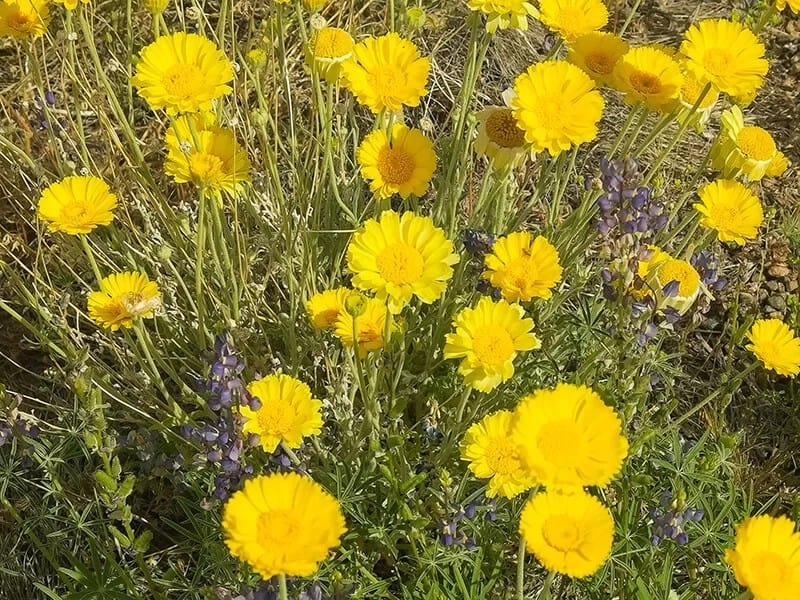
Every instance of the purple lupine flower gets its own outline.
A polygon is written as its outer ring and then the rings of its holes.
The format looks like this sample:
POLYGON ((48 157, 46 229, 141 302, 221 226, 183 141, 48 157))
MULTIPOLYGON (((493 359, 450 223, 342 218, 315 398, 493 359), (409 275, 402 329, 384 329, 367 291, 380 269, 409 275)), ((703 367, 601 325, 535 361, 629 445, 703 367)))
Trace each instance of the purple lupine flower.
POLYGON ((683 493, 674 498, 671 490, 665 490, 662 494, 660 500, 660 506, 656 507, 650 511, 650 518, 652 522, 652 529, 651 542, 657 547, 663 540, 672 539, 677 545, 685 545, 689 539, 684 525, 693 522, 699 522, 704 516, 704 511, 687 506, 683 493))

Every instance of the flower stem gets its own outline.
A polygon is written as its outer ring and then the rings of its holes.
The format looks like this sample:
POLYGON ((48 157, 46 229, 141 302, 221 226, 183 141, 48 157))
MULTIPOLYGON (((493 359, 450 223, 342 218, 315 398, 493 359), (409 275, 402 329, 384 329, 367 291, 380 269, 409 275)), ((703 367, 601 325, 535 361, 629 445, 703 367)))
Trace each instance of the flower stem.
POLYGON ((547 576, 544 582, 539 598, 539 600, 552 600, 551 590, 552 584, 555 578, 556 573, 554 571, 550 571, 547 576))
POLYGON ((287 587, 286 578, 285 574, 278 575, 279 592, 279 596, 280 600, 288 600, 288 594, 287 587))
POLYGON ((520 535, 518 550, 518 557, 516 579, 516 600, 524 600, 524 564, 526 547, 525 546, 525 541, 522 535, 520 535))
POLYGON ((88 260, 91 266, 97 281, 98 285, 99 285, 103 277, 95 259, 94 254, 88 241, 88 237, 85 235, 80 235, 80 240, 88 260))
POLYGON ((198 323, 198 343, 201 349, 205 347, 206 342, 205 323, 205 305, 203 291, 204 278, 203 267, 206 233, 206 196, 204 188, 199 188, 199 203, 196 244, 195 277, 195 292, 197 305, 198 323))

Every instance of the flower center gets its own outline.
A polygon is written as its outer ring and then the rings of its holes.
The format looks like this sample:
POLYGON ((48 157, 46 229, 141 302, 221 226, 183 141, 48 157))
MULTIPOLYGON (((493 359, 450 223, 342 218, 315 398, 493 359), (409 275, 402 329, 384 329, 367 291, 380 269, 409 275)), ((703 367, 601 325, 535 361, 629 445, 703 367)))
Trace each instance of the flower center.
POLYGON ((383 178, 387 183, 397 185, 408 183, 412 177, 415 167, 415 160, 412 154, 400 148, 396 148, 384 147, 379 153, 377 161, 377 168, 383 178))
POLYGON ((585 59, 586 65, 591 71, 599 74, 606 75, 610 74, 614 70, 615 62, 610 55, 599 52, 596 53, 588 54, 585 59))
POLYGON ((673 281, 677 281, 679 285, 678 295, 682 297, 689 297, 695 293, 699 285, 700 281, 698 273, 688 262, 677 259, 671 259, 662 263, 658 269, 658 280, 661 285, 665 285, 673 281))
POLYGON ((90 207, 84 201, 75 201, 63 206, 61 210, 61 217, 63 220, 72 224, 80 224, 85 222, 90 214, 90 207))
POLYGON ((424 268, 424 259, 417 249, 405 243, 400 242, 387 245, 376 258, 379 273, 384 280, 398 285, 407 284, 417 281, 422 275, 424 268))
POLYGON ((270 401, 269 406, 265 406, 258 410, 257 417, 257 421, 260 428, 266 433, 279 437, 283 437, 285 433, 291 429, 294 418, 294 412, 289 404, 284 400, 279 399, 270 401))
POLYGON ((491 445, 487 448, 486 455, 486 459, 491 471, 504 475, 510 474, 518 470, 519 466, 519 459, 516 444, 505 438, 499 438, 491 441, 491 445))
POLYGON ((507 287, 514 287, 520 290, 525 290, 529 283, 533 282, 535 277, 536 269, 529 257, 523 256, 512 260, 507 264, 505 269, 506 283, 507 287))
POLYGON ((480 362, 486 365, 494 366, 502 364, 511 359, 514 354, 514 346, 513 341, 510 335, 504 328, 493 325, 485 325, 473 334, 473 351, 480 362))
POLYGON ((717 226, 718 229, 727 230, 734 230, 738 229, 737 225, 741 222, 739 209, 734 205, 719 205, 714 207, 712 217, 717 226))
POLYGON ((542 535, 549 546, 561 552, 570 552, 574 550, 579 546, 581 539, 581 534, 578 525, 573 518, 568 515, 557 514, 547 518, 542 527, 542 535))
POLYGON ((296 511, 286 510, 274 509, 260 514, 257 521, 257 536, 262 546, 277 548, 285 547, 287 541, 294 539, 302 529, 301 522, 296 511))
POLYGON ((406 86, 407 78, 401 69, 394 66, 382 65, 377 65, 369 75, 369 83, 379 97, 391 97, 397 94, 398 90, 406 86))
POLYGON ((707 71, 716 76, 723 76, 727 74, 733 61, 733 55, 729 50, 721 48, 710 48, 705 53, 703 59, 703 64, 707 71))
POLYGON ((524 133, 518 126, 511 109, 500 109, 491 113, 487 119, 486 124, 486 131, 490 140, 499 146, 505 148, 516 148, 521 147, 525 144, 524 133))
POLYGON ((329 59, 346 57, 351 53, 354 45, 353 40, 347 32, 338 28, 325 28, 318 31, 314 46, 314 56, 317 58, 325 58, 329 59))
POLYGON ((541 97, 536 107, 535 112, 542 124, 549 129, 558 129, 562 128, 562 107, 566 104, 560 96, 541 97))
POLYGON ((770 589, 780 589, 789 582, 791 569, 783 557, 773 552, 766 551, 757 553, 750 561, 750 566, 753 573, 758 573, 759 580, 770 583, 770 589))
MULTIPOLYGON (((689 74, 685 76, 683 85, 681 89, 681 98, 686 105, 693 106, 706 87, 694 76, 689 74)), ((710 89, 703 98, 698 107, 700 109, 704 109, 708 108, 716 103, 718 96, 714 89, 710 89)))
POLYGON ((179 63, 172 66, 164 72, 162 83, 167 92, 170 96, 182 99, 188 99, 193 98, 199 94, 205 86, 202 72, 196 65, 192 64, 179 63))
POLYGON ((217 156, 212 154, 201 152, 190 154, 189 161, 189 169, 192 174, 195 181, 207 183, 220 177, 223 172, 223 161, 217 156))
POLYGON ((662 89, 661 82, 657 76, 651 73, 636 70, 630 75, 630 83, 635 90, 641 94, 646 95, 658 94, 662 89))
POLYGON ((771 135, 767 131, 760 127, 754 126, 747 126, 742 128, 737 136, 737 145, 742 152, 749 157, 757 161, 764 161, 771 160, 774 156, 777 150, 775 143, 771 135))
POLYGON ((558 468, 569 468, 575 466, 586 453, 585 443, 581 432, 576 423, 571 420, 563 419, 546 423, 539 431, 536 442, 539 450, 545 460, 558 468))
POLYGON ((8 20, 9 28, 20 33, 28 33, 33 29, 34 23, 34 16, 24 13, 9 14, 8 20))

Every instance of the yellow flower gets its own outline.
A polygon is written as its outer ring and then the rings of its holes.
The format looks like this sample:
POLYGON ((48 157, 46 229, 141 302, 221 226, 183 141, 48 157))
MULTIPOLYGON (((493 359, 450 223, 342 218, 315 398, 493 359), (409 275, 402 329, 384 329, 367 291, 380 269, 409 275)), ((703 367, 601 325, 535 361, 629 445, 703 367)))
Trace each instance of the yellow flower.
POLYGON ((195 112, 212 109, 212 101, 231 92, 232 88, 228 84, 233 80, 233 69, 231 63, 212 41, 200 35, 179 32, 160 37, 141 51, 140 58, 131 82, 153 110, 164 109, 171 115, 181 112, 195 112))
POLYGON ((683 82, 683 76, 678 62, 663 51, 652 47, 631 48, 618 62, 613 73, 615 87, 625 94, 625 101, 630 104, 644 103, 649 109, 665 111, 670 109, 679 95, 683 82))
POLYGON ((373 291, 377 298, 387 302, 391 313, 398 314, 414 295, 427 304, 434 302, 442 295, 453 272, 452 266, 459 261, 459 257, 453 250, 453 244, 429 217, 421 216, 409 211, 401 214, 388 210, 382 213, 379 220, 369 219, 362 229, 354 234, 347 251, 347 263, 349 271, 354 274, 352 283, 357 289, 373 291))
POLYGON ((257 47, 248 51, 246 55, 247 61, 251 64, 256 67, 261 67, 265 65, 267 60, 267 53, 263 48, 257 47))
POLYGON ((534 240, 528 231, 510 233, 509 235, 496 239, 492 248, 492 253, 486 255, 484 260, 487 269, 482 276, 494 286, 500 289, 504 298, 510 301, 520 300, 526 302, 534 298, 549 299, 552 295, 552 290, 561 279, 562 269, 559 263, 559 255, 556 249, 545 237, 537 236, 534 240))
POLYGON ((684 35, 684 40, 679 51, 689 59, 689 65, 698 75, 714 84, 719 91, 733 96, 747 96, 756 92, 761 86, 768 69, 768 62, 764 57, 765 47, 749 29, 740 23, 719 19, 714 20, 704 20, 690 27, 684 35))
POLYGON ((672 308, 682 315, 691 307, 703 288, 699 274, 690 263, 684 260, 668 257, 654 265, 651 258, 649 283, 656 293, 657 307, 661 309, 666 308, 672 308))
POLYGON ((562 383, 551 390, 538 390, 521 400, 514 413, 513 437, 519 443, 526 466, 540 484, 553 489, 572 489, 587 486, 605 486, 619 473, 628 451, 628 442, 622 434, 620 419, 613 409, 605 404, 598 394, 588 387, 562 383))
POLYGON ((372 131, 362 142, 357 150, 356 156, 361 169, 361 175, 370 185, 370 189, 378 199, 386 199, 397 193, 405 200, 412 194, 422 196, 426 193, 437 164, 437 159, 432 143, 420 130, 408 127, 401 123, 395 123, 392 128, 391 141, 383 129, 372 131))
POLYGON ((414 43, 401 37, 396 33, 392 32, 378 38, 370 37, 361 42, 354 47, 354 58, 343 63, 342 70, 345 86, 355 95, 358 102, 370 108, 373 113, 377 114, 384 110, 398 112, 404 105, 414 107, 419 105, 420 98, 428 93, 426 86, 430 68, 430 59, 421 56, 417 47, 414 43))
POLYGON ((258 435, 261 447, 267 452, 272 454, 282 442, 290 448, 299 448, 304 437, 319 434, 323 423, 321 413, 322 401, 312 398, 311 391, 308 385, 288 375, 279 374, 264 377, 249 384, 247 388, 249 393, 261 402, 261 407, 255 411, 243 404, 239 410, 244 420, 243 433, 258 435))
POLYGON ((192 183, 209 191, 221 201, 222 192, 234 197, 250 180, 250 162, 246 151, 238 144, 232 131, 214 125, 214 116, 211 112, 180 116, 166 132, 165 141, 167 153, 164 169, 178 183, 192 183))
POLYGON ((608 11, 604 3, 600 0, 540 0, 540 20, 552 30, 558 33, 568 42, 600 29, 608 23, 608 11))
POLYGON ((117 198, 103 180, 93 176, 69 176, 58 182, 50 185, 43 191, 38 203, 38 217, 48 223, 48 231, 60 231, 71 235, 88 234, 100 225, 109 225, 114 219, 114 210, 117 205, 117 198))
POLYGON ((763 212, 760 200, 750 189, 737 181, 721 179, 703 186, 698 192, 701 202, 692 206, 702 215, 701 224, 717 231, 719 240, 724 242, 731 241, 743 246, 746 239, 755 239, 763 219, 763 212))
POLYGON ((1 0, 0 5, 0 37, 8 36, 19 39, 34 38, 40 37, 46 32, 50 17, 48 0, 1 0))
POLYGON ((629 51, 629 44, 613 33, 599 32, 591 32, 576 39, 569 44, 569 52, 567 60, 579 67, 599 85, 610 85, 612 81, 612 75, 617 62, 629 51))
POLYGON ((520 532, 528 549, 548 570, 575 578, 587 577, 598 571, 609 557, 612 548, 614 533, 614 520, 608 509, 596 498, 583 491, 565 494, 547 490, 529 499, 522 511, 520 522, 520 532))
POLYGON ((518 352, 538 349, 542 345, 533 333, 534 323, 532 319, 524 318, 524 310, 519 304, 510 304, 504 300, 494 302, 488 297, 482 297, 474 308, 465 308, 456 314, 453 321, 454 333, 447 334, 443 354, 445 359, 463 359, 459 366, 459 372, 464 378, 465 385, 482 392, 488 392, 513 376, 514 372, 513 362, 518 352))
POLYGON ((226 544, 231 554, 249 565, 265 580, 277 575, 306 577, 316 573, 320 562, 326 558, 331 550, 339 546, 341 537, 347 530, 339 502, 309 477, 294 473, 276 474, 256 476, 244 482, 244 488, 234 493, 223 508, 222 526, 226 544))
POLYGON ((121 327, 132 328, 134 319, 150 317, 161 305, 160 289, 156 282, 150 281, 146 274, 138 272, 122 272, 109 275, 100 281, 100 291, 92 291, 88 298, 88 309, 89 317, 100 326, 115 331, 121 327))
POLYGON ((726 550, 725 561, 732 567, 737 582, 750 590, 755 600, 795 600, 800 597, 800 533, 795 533, 795 523, 785 516, 775 517, 762 515, 749 518, 736 527, 735 548, 726 550))
POLYGON ((719 98, 719 92, 714 86, 697 74, 697 72, 687 67, 685 60, 682 64, 683 81, 676 106, 678 113, 678 120, 682 125, 686 119, 690 119, 692 124, 699 130, 708 122, 719 98), (690 115, 692 108, 698 103, 694 114, 690 115), (710 88, 706 91, 706 85, 710 88), (705 92, 702 99, 699 98, 705 92))
POLYGON ((376 351, 384 347, 389 339, 384 339, 387 331, 387 320, 389 321, 388 328, 389 336, 399 330, 385 303, 375 298, 350 296, 346 302, 346 310, 340 312, 334 324, 334 332, 345 347, 353 347, 356 342, 359 357, 363 359, 370 352, 376 351))
POLYGON ((538 13, 533 5, 525 0, 468 0, 468 7, 474 11, 479 11, 487 15, 486 30, 490 33, 495 33, 498 28, 502 29, 513 28, 524 30, 528 29, 527 17, 530 15, 536 17, 538 13))
POLYGON ((782 151, 778 151, 766 171, 766 175, 770 177, 779 177, 785 173, 789 165, 789 161, 782 151))
POLYGON ((602 116, 604 101, 591 78, 578 67, 563 61, 546 61, 531 66, 516 79, 514 86, 515 96, 511 101, 515 116, 521 129, 525 131, 525 138, 535 152, 548 151, 554 157, 575 145, 592 141, 597 135, 597 124, 602 116))
POLYGON ((345 302, 348 297, 357 293, 350 289, 341 287, 314 294, 308 301, 306 305, 307 312, 314 328, 319 330, 330 329, 334 327, 339 316, 345 309, 345 302))
POLYGON ((508 411, 498 411, 485 417, 479 422, 472 425, 467 431, 461 443, 461 459, 469 462, 469 469, 476 477, 489 480, 486 496, 492 498, 499 495, 508 498, 512 498, 534 486, 535 482, 526 469, 522 461, 517 443, 511 439, 511 423, 512 413, 508 411))
POLYGON ((343 29, 335 27, 323 27, 315 32, 309 44, 306 56, 306 61, 309 66, 330 83, 337 81, 341 73, 341 65, 352 57, 355 43, 351 35, 343 29))
POLYGON ((146 10, 147 10, 155 16, 157 16, 164 12, 164 11, 169 4, 170 0, 142 0, 142 4, 146 10))
POLYGON ((475 150, 478 155, 487 157, 491 159, 492 168, 500 170, 517 166, 524 161, 528 153, 528 148, 525 139, 525 133, 518 125, 511 108, 493 106, 477 113, 478 126, 475 144, 475 150))
POLYGON ((788 6, 794 14, 798 14, 800 11, 800 0, 776 0, 775 6, 777 10, 782 11, 788 6))
MULTIPOLYGON (((65 8, 69 10, 73 10, 77 8, 78 4, 78 0, 53 0, 54 3, 59 4, 63 4, 65 8)), ((89 0, 80 0, 81 3, 88 4, 89 0)))
POLYGON ((302 0, 304 6, 308 9, 314 11, 319 11, 324 7, 328 0, 302 0))
POLYGON ((779 319, 764 319, 755 322, 746 337, 752 342, 745 347, 762 362, 766 368, 774 371, 780 375, 793 377, 800 372, 800 341, 789 327, 779 319))
POLYGON ((731 178, 743 173, 751 181, 757 181, 763 178, 770 169, 774 172, 780 169, 771 169, 773 163, 781 160, 775 143, 770 133, 761 127, 745 125, 741 109, 737 106, 732 106, 729 110, 723 111, 721 118, 722 130, 719 137, 712 150, 712 166, 721 171, 724 177, 731 178))

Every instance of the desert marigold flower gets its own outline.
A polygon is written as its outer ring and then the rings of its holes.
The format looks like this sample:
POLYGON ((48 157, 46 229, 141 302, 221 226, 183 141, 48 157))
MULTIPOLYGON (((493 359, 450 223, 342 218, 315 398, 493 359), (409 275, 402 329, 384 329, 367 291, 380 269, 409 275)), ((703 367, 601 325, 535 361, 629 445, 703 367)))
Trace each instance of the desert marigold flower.
POLYGON ((629 45, 621 38, 613 33, 601 32, 592 32, 575 39, 569 45, 569 51, 567 60, 579 67, 599 85, 610 85, 612 81, 612 76, 614 69, 618 62, 629 50, 629 45))
POLYGON ((513 28, 524 30, 528 29, 527 16, 536 16, 538 13, 532 3, 525 0, 468 0, 468 7, 474 11, 479 11, 487 16, 486 29, 489 33, 495 33, 498 28, 502 29, 513 28))
POLYGON ((304 6, 308 9, 314 11, 319 11, 324 7, 328 0, 302 0, 304 6))
POLYGON ((745 347, 750 351, 764 364, 765 368, 772 370, 780 375, 793 377, 800 372, 800 341, 789 327, 779 319, 756 320, 746 337, 752 342, 745 347))
POLYGON ((69 176, 58 182, 50 185, 43 191, 38 203, 38 217, 48 223, 48 230, 62 232, 73 235, 88 234, 100 225, 109 225, 114 219, 114 210, 117 205, 117 197, 111 192, 107 183, 95 176, 69 176))
POLYGON ((654 265, 651 260, 650 270, 651 276, 649 282, 656 293, 657 304, 658 308, 672 308, 682 315, 690 308, 703 289, 700 276, 694 267, 687 261, 680 259, 668 257, 654 265))
POLYGON ((714 86, 698 75, 696 71, 685 67, 686 63, 684 60, 682 69, 683 75, 683 81, 677 101, 676 106, 679 122, 683 124, 686 119, 690 119, 697 129, 701 130, 709 120, 719 97, 719 92, 714 86), (689 114, 696 103, 695 114, 689 114))
POLYGON ((732 96, 746 96, 755 93, 761 86, 768 69, 768 61, 764 58, 765 47, 749 29, 740 23, 721 19, 701 21, 690 27, 684 35, 684 40, 679 51, 688 58, 690 67, 697 72, 699 76, 715 85, 718 90, 732 96))
POLYGON ((154 16, 157 16, 164 12, 168 5, 170 0, 141 0, 143 7, 154 16))
POLYGON ((732 567, 737 582, 750 590, 755 600, 793 600, 800 597, 800 533, 795 532, 795 523, 785 516, 773 517, 767 514, 749 518, 736 527, 735 548, 726 550, 725 561, 732 567))
POLYGON ((178 32, 160 37, 141 51, 135 74, 130 81, 153 110, 164 109, 171 115, 181 112, 195 112, 212 109, 212 101, 233 91, 229 84, 233 78, 233 68, 231 63, 212 41, 200 35, 178 32))
POLYGON ((245 184, 251 182, 250 173, 251 165, 246 151, 238 143, 233 132, 217 126, 213 113, 199 113, 182 116, 175 120, 165 134, 165 142, 167 153, 164 169, 178 183, 192 183, 210 192, 220 200, 223 192, 233 197, 245 184))
POLYGON ((510 304, 504 300, 494 302, 488 297, 482 297, 474 308, 465 308, 456 314, 453 321, 454 333, 447 334, 444 349, 444 359, 462 359, 458 371, 464 378, 465 385, 482 392, 488 392, 513 376, 514 372, 514 360, 518 352, 538 349, 542 344, 533 333, 534 323, 532 319, 526 317, 523 308, 517 304, 510 304))
POLYGON ((737 105, 723 112, 721 117, 722 131, 712 150, 712 165, 722 172, 723 177, 732 178, 740 174, 746 175, 749 180, 754 181, 762 179, 772 167, 773 162, 780 159, 777 147, 770 133, 761 127, 745 125, 742 111, 737 105))
POLYGON ((477 115, 478 124, 477 135, 475 142, 475 150, 478 155, 490 158, 492 167, 499 170, 509 167, 514 167, 522 163, 528 154, 528 146, 525 140, 525 133, 518 125, 511 108, 494 106, 481 111, 477 115))
POLYGON ((596 90, 593 80, 578 67, 564 61, 545 61, 528 67, 526 72, 517 77, 514 86, 515 96, 510 100, 519 126, 525 133, 525 138, 535 152, 548 151, 553 157, 575 145, 592 141, 597 135, 597 124, 602 116, 604 102, 600 92, 596 90))
POLYGON ((370 185, 370 189, 377 198, 385 199, 397 193, 405 200, 412 194, 422 196, 426 193, 437 164, 437 159, 432 143, 420 130, 408 127, 401 123, 395 123, 392 128, 391 141, 383 129, 376 130, 367 135, 358 148, 355 156, 361 168, 361 175, 370 185))
POLYGON ((131 328, 135 319, 150 317, 156 309, 160 308, 161 301, 160 290, 157 283, 149 280, 146 274, 138 272, 122 272, 109 275, 100 281, 100 291, 93 291, 88 298, 88 309, 89 317, 100 326, 115 331, 121 327, 131 328))
POLYGON ((303 382, 284 374, 278 374, 264 377, 249 384, 247 388, 249 393, 260 401, 261 405, 257 411, 243 405, 238 409, 245 420, 243 428, 244 434, 257 434, 261 445, 266 452, 273 453, 282 442, 290 448, 298 448, 305 437, 319 434, 323 423, 321 413, 322 401, 313 398, 309 386, 303 382))
POLYGON ((540 0, 540 13, 539 20, 555 32, 559 33, 568 42, 600 29, 607 24, 609 15, 605 4, 600 0, 540 0))
POLYGON ((526 547, 548 570, 576 578, 586 577, 598 571, 609 557, 613 545, 614 521, 608 509, 596 498, 581 490, 566 494, 548 490, 536 495, 527 502, 522 512, 520 522, 520 533, 525 541, 526 547))
POLYGON ((500 289, 503 297, 511 302, 519 300, 526 302, 535 297, 548 300, 552 295, 552 290, 561 279, 562 273, 558 251, 545 237, 538 236, 534 239, 528 231, 515 232, 499 238, 494 242, 491 253, 486 255, 484 259, 486 270, 482 276, 495 287, 500 289))
POLYGON ((275 473, 246 480, 243 488, 232 495, 223 509, 222 527, 226 544, 231 554, 249 565, 266 580, 276 575, 304 577, 312 575, 331 550, 339 546, 341 537, 347 530, 339 502, 309 477, 295 473, 275 473))
POLYGON ((702 187, 698 192, 701 202, 692 206, 702 215, 701 224, 717 231, 719 240, 724 242, 732 241, 742 246, 747 239, 755 239, 763 219, 763 212, 760 200, 748 187, 736 181, 722 179, 710 183, 702 187))
POLYGON ((387 332, 387 320, 389 321, 388 328, 389 337, 399 330, 385 302, 375 298, 360 296, 350 296, 346 301, 345 310, 340 312, 334 324, 334 333, 346 347, 356 347, 359 357, 364 358, 369 352, 373 352, 385 347, 389 340, 384 338, 387 332))
POLYGON ((417 46, 412 42, 401 37, 396 33, 392 32, 378 38, 370 37, 359 43, 353 48, 354 58, 342 63, 342 73, 344 77, 344 85, 355 95, 358 102, 370 108, 373 113, 377 114, 384 110, 398 112, 404 105, 414 107, 419 105, 420 98, 428 93, 426 86, 430 68, 430 59, 421 56, 417 46))
POLYGON ((782 151, 778 151, 767 169, 765 174, 770 177, 781 177, 789 167, 789 161, 782 151))
POLYGON ((354 234, 347 251, 348 270, 354 274, 352 282, 355 288, 374 292, 377 298, 388 303, 388 307, 393 314, 398 314, 413 296, 417 296, 423 303, 430 304, 440 297, 453 273, 452 266, 459 261, 459 256, 454 251, 452 242, 447 239, 443 231, 435 226, 430 218, 410 212, 399 214, 388 209, 382 213, 379 220, 369 219, 362 229, 354 234))
POLYGON ((552 489, 572 489, 587 486, 605 486, 619 473, 628 451, 628 442, 623 435, 620 419, 613 409, 605 404, 597 393, 588 387, 562 383, 549 390, 538 390, 522 399, 514 412, 513 437, 519 443, 526 466, 540 484, 552 489))
POLYGON ((341 287, 314 294, 306 304, 306 309, 312 324, 315 329, 321 330, 333 328, 339 316, 345 309, 345 302, 348 297, 358 293, 350 289, 341 287))
POLYGON ((511 425, 512 413, 508 411, 498 411, 485 417, 479 422, 472 425, 467 431, 461 443, 460 453, 462 460, 469 461, 469 469, 476 477, 489 480, 486 496, 492 498, 499 495, 508 498, 512 498, 534 486, 535 482, 523 464, 518 443, 511 438, 511 425))
POLYGON ((683 83, 683 76, 678 62, 663 51, 652 47, 631 48, 617 63, 613 75, 615 87, 625 94, 625 101, 630 104, 644 103, 651 110, 668 110, 678 97, 683 83))
POLYGON ((341 73, 341 65, 352 57, 355 43, 351 35, 343 29, 335 27, 323 27, 315 32, 309 44, 306 54, 306 61, 309 66, 330 83, 337 81, 341 73))
POLYGON ((800 11, 800 0, 776 0, 775 6, 777 10, 782 11, 788 6, 794 14, 798 14, 800 11))
POLYGON ((50 17, 49 8, 50 4, 48 0, 1 0, 0 5, 0 37, 8 36, 19 39, 34 38, 40 37, 46 32, 50 17))

